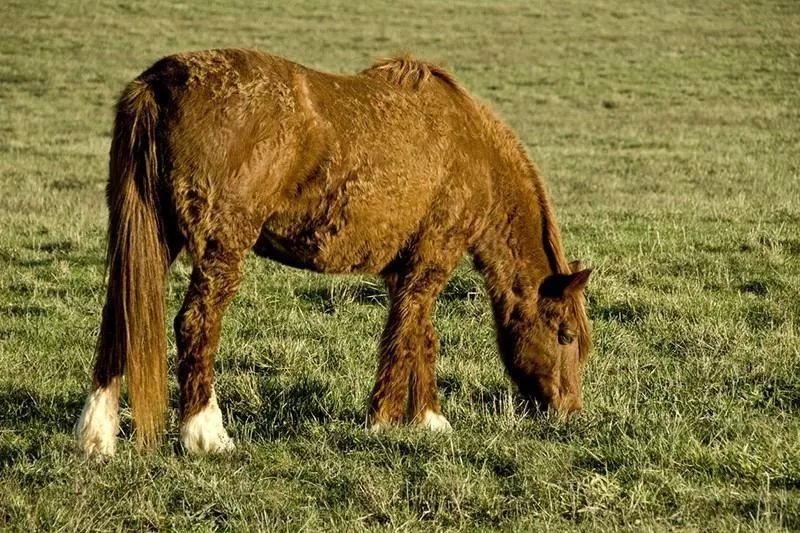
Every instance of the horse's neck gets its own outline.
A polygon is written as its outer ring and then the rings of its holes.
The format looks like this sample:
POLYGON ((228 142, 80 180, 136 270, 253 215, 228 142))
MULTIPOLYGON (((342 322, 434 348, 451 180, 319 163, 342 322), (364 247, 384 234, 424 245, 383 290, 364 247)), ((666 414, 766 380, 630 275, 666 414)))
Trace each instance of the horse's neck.
POLYGON ((475 250, 476 265, 484 276, 498 321, 505 322, 521 301, 535 298, 541 279, 560 269, 563 258, 557 232, 545 193, 534 168, 525 160, 510 165, 495 178, 494 202, 489 211, 488 227, 475 250))

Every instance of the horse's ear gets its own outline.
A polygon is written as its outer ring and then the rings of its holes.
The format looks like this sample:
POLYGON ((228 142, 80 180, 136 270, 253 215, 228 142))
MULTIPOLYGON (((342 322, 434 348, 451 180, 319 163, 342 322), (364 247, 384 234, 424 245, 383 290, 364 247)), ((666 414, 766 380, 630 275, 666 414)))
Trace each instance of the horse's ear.
POLYGON ((577 271, 570 275, 571 278, 569 283, 565 290, 566 293, 575 293, 583 291, 589 280, 592 270, 593 269, 582 269, 577 271))
POLYGON ((553 298, 561 298, 567 295, 577 293, 583 290, 588 282, 592 269, 585 269, 569 274, 552 274, 544 279, 540 285, 539 289, 539 293, 542 297, 553 298))
POLYGON ((579 260, 574 260, 569 263, 570 272, 572 273, 576 273, 584 269, 581 261, 579 260))

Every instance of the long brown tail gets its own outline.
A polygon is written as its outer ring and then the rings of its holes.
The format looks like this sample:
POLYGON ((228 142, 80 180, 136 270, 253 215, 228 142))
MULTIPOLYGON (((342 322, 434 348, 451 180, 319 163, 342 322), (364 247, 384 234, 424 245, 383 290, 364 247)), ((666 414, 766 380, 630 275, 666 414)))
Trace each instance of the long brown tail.
POLYGON ((94 387, 103 387, 126 369, 137 444, 141 447, 154 447, 160 440, 164 430, 167 399, 166 346, 164 287, 168 263, 168 255, 159 202, 160 193, 159 160, 156 148, 156 130, 158 108, 153 92, 145 81, 138 79, 129 84, 118 103, 110 156, 109 179, 106 190, 109 213, 107 260, 108 286, 99 339, 94 378, 94 387))

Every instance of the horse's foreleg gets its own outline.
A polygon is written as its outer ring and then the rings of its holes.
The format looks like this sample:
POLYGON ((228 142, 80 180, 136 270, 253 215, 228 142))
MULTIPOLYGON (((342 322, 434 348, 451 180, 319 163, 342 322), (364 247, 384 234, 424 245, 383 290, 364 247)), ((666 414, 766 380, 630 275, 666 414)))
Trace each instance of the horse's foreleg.
POLYGON ((446 263, 410 263, 399 273, 392 273, 385 276, 391 299, 388 321, 382 337, 378 375, 372 395, 369 413, 370 428, 376 429, 400 423, 405 415, 414 422, 433 429, 447 430, 451 427, 441 413, 437 395, 435 377, 435 361, 439 345, 437 336, 431 321, 431 313, 436 297, 445 285, 457 257, 446 263), (410 397, 407 403, 406 396, 409 391, 410 397))
POLYGON ((387 323, 382 336, 380 347, 380 359, 376 382, 372 394, 368 420, 371 429, 380 429, 387 426, 400 424, 405 413, 406 397, 410 375, 415 365, 417 333, 404 315, 407 306, 402 303, 399 298, 393 298, 387 323))
POLYGON ((449 422, 442 414, 437 391, 435 368, 436 359, 439 349, 439 338, 429 317, 425 323, 415 367, 412 371, 409 388, 409 398, 407 414, 408 419, 426 428, 433 430, 447 431, 451 429, 449 422))
POLYGON ((234 445, 223 425, 222 415, 215 394, 213 384, 213 369, 214 355, 219 342, 222 315, 233 297, 241 281, 244 252, 224 250, 214 243, 209 243, 202 259, 196 262, 183 306, 175 320, 175 328, 179 359, 178 372, 180 391, 181 424, 180 435, 182 446, 188 453, 203 452, 222 452, 232 450, 234 445))

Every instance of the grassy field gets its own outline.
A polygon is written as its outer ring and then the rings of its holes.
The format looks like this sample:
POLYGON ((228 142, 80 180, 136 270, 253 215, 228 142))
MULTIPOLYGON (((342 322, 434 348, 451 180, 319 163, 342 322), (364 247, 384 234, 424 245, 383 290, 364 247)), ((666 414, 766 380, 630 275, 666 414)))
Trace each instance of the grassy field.
MULTIPOLYGON (((800 5, 795 1, 621 2, 421 2, 414 7, 388 3, 247 2, 167 3, 4 0, 0 34, 0 529, 374 528, 643 529, 800 529, 800 5), (123 439, 116 459, 104 466, 85 462, 75 456, 71 431, 87 391, 104 285, 105 204, 103 196, 114 99, 125 83, 158 58, 175 51, 222 46, 258 47, 325 70, 351 73, 388 54, 406 49, 447 65, 470 90, 509 120, 545 173, 570 256, 597 268, 588 294, 596 346, 585 375, 585 412, 568 424, 522 417, 496 352, 490 310, 481 280, 465 260, 440 300, 435 319, 442 341, 438 378, 445 411, 456 431, 445 437, 406 428, 374 436, 362 428, 376 364, 376 344, 386 310, 386 293, 376 278, 318 276, 251 258, 245 282, 224 321, 217 390, 238 450, 230 457, 177 456, 174 414, 168 441, 158 453, 141 457, 130 443, 130 411, 123 409, 123 439)), ((184 263, 174 267, 168 294, 171 316, 181 300, 190 267, 184 263)))

